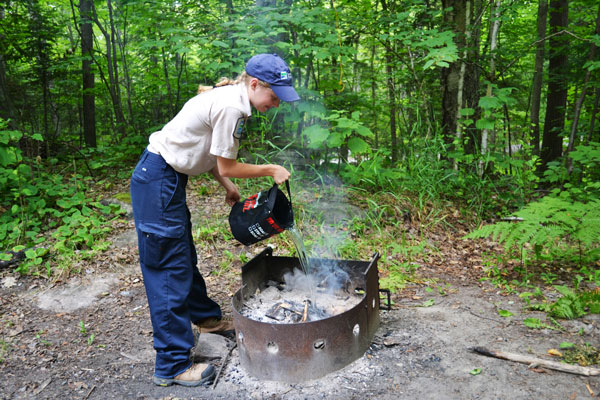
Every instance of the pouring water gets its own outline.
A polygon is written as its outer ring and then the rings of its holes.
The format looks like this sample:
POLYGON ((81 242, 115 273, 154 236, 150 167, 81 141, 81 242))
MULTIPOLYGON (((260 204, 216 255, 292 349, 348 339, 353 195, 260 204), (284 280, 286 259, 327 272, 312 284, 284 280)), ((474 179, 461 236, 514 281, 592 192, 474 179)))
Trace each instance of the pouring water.
MULTIPOLYGON (((311 271, 306 249, 303 240, 303 238, 299 230, 294 226, 287 229, 290 233, 293 242, 296 249, 301 268, 306 276, 311 276, 311 271)), ((311 301, 314 307, 316 307, 316 298, 314 292, 314 287, 317 282, 313 282, 310 286, 310 295, 311 301)))
POLYGON ((306 249, 304 245, 303 238, 300 232, 296 229, 295 225, 288 229, 292 238, 292 240, 296 249, 301 268, 306 276, 310 274, 310 268, 306 249))

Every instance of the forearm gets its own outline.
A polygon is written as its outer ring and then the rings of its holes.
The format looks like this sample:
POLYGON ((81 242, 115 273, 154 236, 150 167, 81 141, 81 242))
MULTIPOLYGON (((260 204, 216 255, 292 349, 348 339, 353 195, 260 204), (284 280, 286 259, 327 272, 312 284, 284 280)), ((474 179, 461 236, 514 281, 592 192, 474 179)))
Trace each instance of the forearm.
POLYGON ((235 186, 231 180, 227 177, 222 176, 219 172, 218 166, 216 166, 210 171, 214 178, 227 190, 234 190, 235 186))
POLYGON ((276 175, 283 167, 273 164, 259 165, 253 164, 239 163, 235 160, 227 159, 221 157, 217 157, 217 161, 218 172, 222 177, 241 178, 254 178, 267 176, 271 176, 275 178, 276 175))

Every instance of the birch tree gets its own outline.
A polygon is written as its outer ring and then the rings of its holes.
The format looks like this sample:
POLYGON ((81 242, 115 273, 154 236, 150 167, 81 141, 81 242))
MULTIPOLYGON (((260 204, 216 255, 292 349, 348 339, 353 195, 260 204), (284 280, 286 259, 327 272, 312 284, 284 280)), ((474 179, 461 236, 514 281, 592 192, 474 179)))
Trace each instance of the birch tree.
POLYGON ((96 126, 95 115, 94 74, 92 71, 93 34, 92 19, 92 14, 93 0, 80 0, 79 8, 80 12, 81 54, 82 52, 82 73, 83 121, 83 130, 85 142, 88 147, 96 147, 96 126))
MULTIPOLYGON (((500 11, 501 0, 496 0, 495 5, 492 11, 493 18, 492 19, 492 26, 490 36, 490 63, 489 80, 486 91, 486 97, 492 97, 493 83, 494 85, 496 71, 495 58, 495 54, 497 46, 497 40, 500 23, 500 11)), ((480 152, 482 158, 479 163, 479 172, 480 176, 483 175, 484 169, 484 158, 488 151, 488 144, 489 130, 486 128, 482 129, 480 152)))
MULTIPOLYGON (((589 65, 584 78, 583 86, 581 90, 581 93, 576 103, 573 120, 571 126, 567 151, 567 156, 573 150, 580 116, 583 103, 587 93, 587 87, 591 77, 592 69, 591 65, 589 65)), ((594 42, 591 42, 588 60, 591 64, 595 59, 597 48, 594 42)), ((595 26, 595 35, 600 34, 600 7, 599 5, 595 26)), ((569 156, 567 159, 567 168, 569 175, 572 171, 572 160, 569 156)))

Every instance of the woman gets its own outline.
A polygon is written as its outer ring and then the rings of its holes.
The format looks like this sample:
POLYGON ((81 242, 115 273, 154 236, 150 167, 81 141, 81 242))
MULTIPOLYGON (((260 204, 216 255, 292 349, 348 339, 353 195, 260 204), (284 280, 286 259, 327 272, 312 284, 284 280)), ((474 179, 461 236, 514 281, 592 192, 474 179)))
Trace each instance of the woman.
POLYGON ((156 358, 153 382, 161 387, 176 384, 187 386, 208 385, 215 377, 215 368, 209 364, 193 364, 190 358, 190 350, 194 344, 191 322, 202 332, 214 332, 234 329, 231 320, 223 319, 219 305, 208 297, 204 281, 197 268, 197 257, 192 238, 190 213, 187 207, 185 190, 188 176, 201 174, 209 171, 226 190, 226 202, 231 205, 240 200, 240 194, 229 178, 250 178, 271 176, 278 185, 289 179, 290 173, 282 166, 273 164, 259 165, 236 162, 240 136, 245 121, 251 114, 251 106, 261 112, 279 106, 280 101, 297 101, 299 97, 293 87, 289 67, 281 58, 273 54, 259 54, 249 60, 243 73, 235 81, 223 80, 213 88, 200 87, 198 95, 188 101, 177 115, 159 131, 150 136, 149 143, 131 177, 131 196, 137 233, 140 261, 151 317, 156 358))

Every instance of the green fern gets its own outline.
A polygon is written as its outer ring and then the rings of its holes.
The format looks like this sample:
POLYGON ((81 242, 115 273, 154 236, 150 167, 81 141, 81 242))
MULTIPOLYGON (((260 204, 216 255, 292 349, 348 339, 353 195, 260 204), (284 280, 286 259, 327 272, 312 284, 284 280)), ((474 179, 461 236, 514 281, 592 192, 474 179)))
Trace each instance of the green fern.
POLYGON ((585 304, 582 300, 579 295, 567 287, 563 286, 555 286, 556 290, 562 295, 550 308, 550 315, 557 318, 566 319, 575 319, 587 314, 585 310, 585 304))
POLYGON ((528 242, 533 248, 542 248, 551 249, 561 245, 572 246, 579 246, 587 252, 592 258, 597 257, 600 240, 600 200, 594 199, 584 203, 572 200, 568 193, 560 196, 547 196, 537 202, 531 203, 513 215, 523 220, 516 222, 500 222, 495 224, 483 226, 468 234, 465 238, 491 238, 495 241, 503 244, 507 250, 515 246, 521 247, 528 242))
POLYGON ((563 319, 575 319, 590 314, 600 314, 600 293, 595 291, 576 292, 565 286, 555 286, 555 288, 562 296, 553 303, 549 303, 533 304, 528 307, 531 310, 547 312, 552 317, 563 319))

